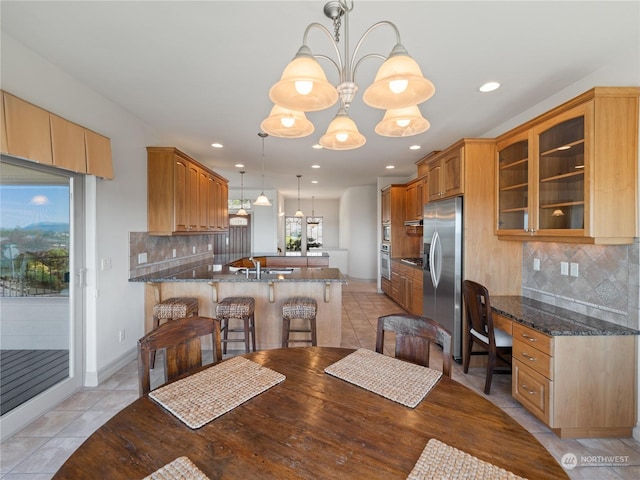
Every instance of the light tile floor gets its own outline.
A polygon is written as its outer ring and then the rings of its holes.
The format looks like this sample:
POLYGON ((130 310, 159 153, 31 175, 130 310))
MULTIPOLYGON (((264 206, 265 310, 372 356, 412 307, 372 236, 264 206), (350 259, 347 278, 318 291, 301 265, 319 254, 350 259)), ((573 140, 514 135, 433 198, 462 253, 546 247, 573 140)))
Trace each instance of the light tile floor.
MULTIPOLYGON (((97 387, 82 389, 0 445, 0 479, 5 480, 49 480, 60 466, 87 437, 121 409, 138 397, 136 362, 132 362, 97 387)), ((640 442, 630 438, 561 440, 511 397, 511 377, 507 375, 496 375, 493 380, 491 394, 487 398, 499 406, 518 421, 540 441, 558 461, 567 453, 575 454, 577 459, 593 463, 603 462, 601 457, 621 457, 624 461, 617 466, 580 466, 567 471, 571 479, 595 479, 600 480, 615 479, 640 480, 640 442)), ((343 289, 343 347, 375 349, 377 316, 402 311, 399 307, 383 294, 377 294, 374 282, 364 282, 351 279, 343 289)), ((484 369, 472 368, 467 376, 462 371, 462 367, 454 362, 453 378, 482 395, 484 383, 484 369)), ((441 368, 441 357, 435 348, 431 360, 433 368, 441 368)))

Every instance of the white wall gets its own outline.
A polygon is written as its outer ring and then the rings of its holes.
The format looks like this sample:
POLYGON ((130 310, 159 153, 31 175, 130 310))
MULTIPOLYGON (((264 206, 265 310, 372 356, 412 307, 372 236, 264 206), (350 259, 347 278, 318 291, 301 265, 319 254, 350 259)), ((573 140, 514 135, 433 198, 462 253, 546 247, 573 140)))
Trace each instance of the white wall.
POLYGON ((156 135, 146 126, 119 106, 99 95, 52 64, 3 33, 1 48, 2 63, 1 82, 2 89, 63 117, 111 138, 115 179, 111 181, 97 180, 93 191, 89 180, 88 197, 88 225, 95 225, 94 232, 89 232, 86 258, 93 260, 88 266, 87 308, 85 326, 86 385, 93 385, 119 367, 125 357, 132 358, 138 338, 142 336, 144 323, 143 284, 128 283, 129 259, 128 231, 146 231, 146 146, 162 144, 162 138, 156 135), (102 258, 112 259, 112 269, 104 272, 98 269, 102 258), (119 343, 118 330, 125 330, 125 340, 119 343))
MULTIPOLYGON (((277 192, 273 190, 265 190, 264 192, 273 206, 258 206, 252 205, 251 217, 252 219, 252 240, 251 244, 253 253, 272 253, 277 251, 278 243, 277 230, 278 220, 279 198, 277 192)), ((252 203, 256 199, 261 191, 245 190, 245 197, 252 199, 252 203)))
POLYGON ((371 280, 376 279, 378 275, 378 242, 376 234, 377 227, 377 195, 376 186, 359 186, 350 188, 341 196, 339 217, 340 227, 340 247, 349 250, 348 261, 348 273, 350 277, 371 280))

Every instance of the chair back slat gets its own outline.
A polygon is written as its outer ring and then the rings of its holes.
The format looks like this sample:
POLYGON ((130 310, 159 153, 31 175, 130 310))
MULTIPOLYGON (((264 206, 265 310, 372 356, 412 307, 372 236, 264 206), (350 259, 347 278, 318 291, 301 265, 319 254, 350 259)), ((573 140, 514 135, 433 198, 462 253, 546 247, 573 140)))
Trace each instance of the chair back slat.
POLYGON ((153 350, 165 349, 164 382, 170 381, 177 377, 202 366, 201 336, 211 336, 214 350, 214 363, 222 360, 221 338, 220 331, 220 320, 206 317, 192 317, 168 321, 150 332, 138 341, 138 360, 139 388, 141 396, 151 390, 150 381, 150 355, 153 350))
POLYGON ((468 321, 473 329, 477 332, 486 335, 489 339, 491 344, 495 344, 495 338, 491 306, 489 293, 485 286, 471 280, 463 280, 463 294, 468 321))
POLYGON ((383 353, 385 331, 395 332, 396 336, 395 357, 401 359, 425 366, 429 366, 430 343, 435 343, 443 348, 443 373, 450 377, 451 373, 451 333, 435 321, 426 317, 407 314, 394 314, 379 317, 378 321, 376 341, 376 352, 383 353))

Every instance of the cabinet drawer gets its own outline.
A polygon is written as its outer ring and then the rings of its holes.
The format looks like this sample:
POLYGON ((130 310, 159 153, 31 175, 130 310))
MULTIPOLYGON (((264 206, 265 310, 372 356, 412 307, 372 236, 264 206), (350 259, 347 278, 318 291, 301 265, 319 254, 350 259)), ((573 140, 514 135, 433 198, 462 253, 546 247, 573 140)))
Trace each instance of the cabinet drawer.
POLYGON ((547 378, 553 380, 552 372, 553 370, 553 358, 549 355, 533 347, 531 343, 525 340, 521 340, 520 338, 514 338, 512 357, 520 361, 521 363, 526 365, 547 378))
POLYGON ((548 355, 552 355, 552 345, 553 339, 549 336, 537 331, 514 322, 513 325, 513 336, 514 340, 520 340, 536 349, 548 355))
POLYGON ((552 426, 550 423, 551 414, 550 409, 550 401, 552 394, 553 382, 539 374, 518 360, 514 359, 513 364, 512 387, 512 394, 515 399, 521 402, 523 406, 546 424, 552 426))

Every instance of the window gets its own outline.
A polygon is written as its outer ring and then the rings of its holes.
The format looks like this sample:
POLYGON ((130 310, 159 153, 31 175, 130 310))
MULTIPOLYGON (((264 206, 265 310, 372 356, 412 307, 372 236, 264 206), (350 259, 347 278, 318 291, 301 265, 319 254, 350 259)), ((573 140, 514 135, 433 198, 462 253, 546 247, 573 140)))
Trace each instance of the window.
MULTIPOLYGON (((241 209, 241 199, 236 199, 228 198, 228 209, 230 213, 236 212, 241 209)), ((252 203, 250 199, 244 199, 242 202, 243 203, 242 207, 246 210, 244 211, 251 212, 252 203)))
POLYGON ((307 229, 307 236, 306 240, 307 244, 307 249, 318 248, 322 248, 323 238, 323 234, 322 236, 323 228, 323 217, 306 217, 307 229))
POLYGON ((303 217, 287 216, 285 219, 285 247, 287 252, 306 251, 315 248, 321 248, 323 240, 322 230, 322 225, 323 217, 306 217, 304 223, 307 228, 303 228, 303 217))

